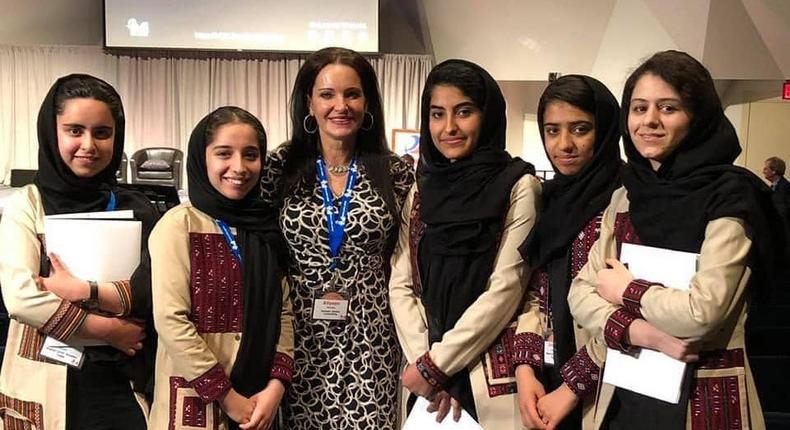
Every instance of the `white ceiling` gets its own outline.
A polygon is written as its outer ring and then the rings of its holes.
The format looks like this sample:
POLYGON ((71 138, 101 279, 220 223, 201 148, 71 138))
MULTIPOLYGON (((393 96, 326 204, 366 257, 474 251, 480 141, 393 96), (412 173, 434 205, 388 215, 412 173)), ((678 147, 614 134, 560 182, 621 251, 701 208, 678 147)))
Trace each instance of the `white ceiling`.
MULTIPOLYGON (((618 88, 629 71, 645 57, 658 50, 669 49, 685 50, 703 61, 716 79, 780 80, 790 78, 790 0, 381 0, 382 48, 388 52, 409 53, 433 53, 438 61, 448 58, 466 58, 485 66, 498 80, 545 81, 548 72, 584 73, 596 76, 613 88, 618 88)), ((102 0, 0 0, 0 43, 20 45, 40 44, 85 45, 102 45, 102 0)))

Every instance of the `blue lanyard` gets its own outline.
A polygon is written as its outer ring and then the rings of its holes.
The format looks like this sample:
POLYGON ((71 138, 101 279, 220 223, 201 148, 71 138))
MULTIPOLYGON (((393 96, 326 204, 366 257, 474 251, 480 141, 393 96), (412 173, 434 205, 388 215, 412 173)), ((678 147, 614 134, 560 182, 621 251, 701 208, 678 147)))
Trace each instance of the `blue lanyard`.
POLYGON ((322 193, 324 210, 326 214, 329 237, 330 256, 332 260, 330 267, 331 271, 335 269, 337 265, 337 259, 345 232, 347 217, 355 183, 358 175, 356 158, 353 159, 349 167, 349 173, 346 186, 343 194, 341 197, 340 212, 336 209, 334 204, 335 200, 330 189, 325 163, 320 156, 316 161, 317 165, 317 174, 322 193))
POLYGON ((108 203, 105 210, 108 211, 114 211, 116 208, 116 197, 114 193, 115 192, 110 191, 110 195, 108 203))
POLYGON ((215 222, 220 229, 229 247, 231 252, 240 264, 242 259, 239 247, 236 240, 232 234, 229 226, 223 221, 219 219, 216 219, 215 222))

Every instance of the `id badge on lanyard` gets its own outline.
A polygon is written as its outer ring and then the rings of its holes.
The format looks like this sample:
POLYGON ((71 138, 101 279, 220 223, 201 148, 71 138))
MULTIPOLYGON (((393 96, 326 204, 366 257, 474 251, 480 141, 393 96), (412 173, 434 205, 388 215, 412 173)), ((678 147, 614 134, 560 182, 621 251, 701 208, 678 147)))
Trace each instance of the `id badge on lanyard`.
POLYGON ((220 229, 229 247, 231 252, 238 262, 241 263, 242 259, 240 249, 234 236, 229 225, 220 219, 216 219, 215 222, 220 229))
POLYGON ((554 354, 554 335, 552 323, 552 313, 550 309, 549 309, 547 318, 548 322, 547 327, 544 333, 544 366, 548 367, 552 367, 555 365, 554 354))
POLYGON ((330 263, 329 269, 331 274, 330 280, 323 285, 321 291, 314 296, 312 318, 316 320, 341 321, 346 321, 348 317, 350 302, 348 294, 340 289, 339 282, 338 262, 340 249, 345 235, 346 223, 354 186, 358 175, 356 158, 353 159, 349 167, 349 173, 347 183, 343 194, 340 198, 340 207, 339 212, 335 207, 335 202, 330 189, 326 167, 323 159, 319 157, 317 161, 317 175, 322 193, 324 211, 329 235, 330 263))

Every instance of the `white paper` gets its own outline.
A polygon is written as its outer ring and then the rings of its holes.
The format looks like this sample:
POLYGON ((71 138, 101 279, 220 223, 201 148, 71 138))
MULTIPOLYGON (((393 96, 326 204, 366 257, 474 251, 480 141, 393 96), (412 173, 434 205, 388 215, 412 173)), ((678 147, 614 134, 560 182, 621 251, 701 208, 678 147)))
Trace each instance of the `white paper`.
POLYGON ((88 212, 52 215, 45 217, 48 219, 109 219, 130 220, 134 219, 133 210, 119 210, 115 211, 88 212))
POLYGON ((47 336, 42 346, 40 353, 43 356, 55 361, 63 363, 76 368, 80 368, 82 364, 84 356, 81 348, 72 346, 51 337, 47 336))
MULTIPOLYGON (((657 351, 643 348, 634 355, 626 354, 608 347, 603 378, 603 382, 677 405, 686 364, 657 351)), ((622 245, 620 261, 626 264, 635 278, 660 283, 668 287, 688 290, 690 282, 697 270, 699 254, 664 249, 626 243, 622 245)))
POLYGON ((105 281, 128 280, 140 262, 141 234, 141 222, 129 220, 104 220, 62 219, 45 217, 46 251, 57 254, 61 260, 77 278, 85 280, 105 281))
POLYGON ((426 411, 430 401, 422 397, 418 397, 401 430, 432 430, 436 429, 471 430, 484 430, 466 411, 462 411, 462 415, 459 422, 454 422, 452 408, 441 424, 436 422, 437 412, 430 413, 426 411))

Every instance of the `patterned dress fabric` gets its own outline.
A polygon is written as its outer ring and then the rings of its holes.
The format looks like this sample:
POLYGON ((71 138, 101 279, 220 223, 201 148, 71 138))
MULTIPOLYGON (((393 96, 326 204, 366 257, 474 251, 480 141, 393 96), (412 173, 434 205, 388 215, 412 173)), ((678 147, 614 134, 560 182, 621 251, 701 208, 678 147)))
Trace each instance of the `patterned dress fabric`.
MULTIPOLYGON (((387 270, 389 265, 387 249, 398 222, 385 208, 385 202, 366 175, 364 167, 360 165, 360 172, 355 186, 346 224, 346 233, 340 252, 338 289, 350 299, 349 314, 346 322, 312 320, 313 299, 331 279, 328 234, 319 184, 308 197, 287 196, 282 203, 280 225, 288 243, 291 257, 288 276, 295 319, 295 375, 285 403, 285 427, 291 430, 310 429, 396 429, 399 414, 398 397, 398 382, 401 354, 389 306, 387 270)), ((398 213, 414 180, 412 169, 394 156, 391 169, 398 213)), ((282 147, 268 155, 262 180, 263 198, 273 198, 282 168, 284 151, 282 147)), ((339 210, 339 198, 334 201, 339 210)))

